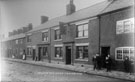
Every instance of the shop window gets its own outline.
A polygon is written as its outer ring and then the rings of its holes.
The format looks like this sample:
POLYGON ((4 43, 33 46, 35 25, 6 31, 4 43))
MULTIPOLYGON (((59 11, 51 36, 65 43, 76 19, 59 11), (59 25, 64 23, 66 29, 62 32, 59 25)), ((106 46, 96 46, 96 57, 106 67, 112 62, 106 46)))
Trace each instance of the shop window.
POLYGON ((63 39, 62 38, 62 34, 61 36, 60 31, 61 30, 57 29, 55 31, 55 40, 63 39))
POLYGON ((43 32, 42 35, 42 41, 48 41, 48 32, 43 32))
POLYGON ((62 47, 55 47, 55 57, 58 58, 62 58, 62 47))
POLYGON ((87 24, 82 24, 77 26, 77 36, 75 37, 88 37, 88 24, 86 23, 87 24))
POLYGON ((115 53, 116 51, 115 55, 115 59, 118 60, 122 60, 126 57, 129 57, 130 61, 132 58, 134 61, 134 47, 118 47, 120 48, 116 48, 115 53))
POLYGON ((88 46, 77 46, 76 53, 77 51, 76 55, 76 59, 88 59, 88 46))

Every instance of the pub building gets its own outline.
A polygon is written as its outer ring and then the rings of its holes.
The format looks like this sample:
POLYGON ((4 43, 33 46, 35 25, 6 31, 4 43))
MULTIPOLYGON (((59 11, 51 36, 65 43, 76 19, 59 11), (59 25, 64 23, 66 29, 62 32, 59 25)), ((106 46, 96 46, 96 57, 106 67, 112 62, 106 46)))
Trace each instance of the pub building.
MULTIPOLYGON (((99 53, 104 59, 109 53, 113 61, 113 69, 121 70, 124 68, 123 63, 124 57, 127 56, 133 61, 135 57, 134 54, 134 0, 106 0, 102 2, 98 3, 86 8, 76 11, 76 7, 73 1, 74 0, 70 0, 69 4, 67 4, 66 9, 66 15, 65 15, 48 20, 50 19, 46 16, 41 16, 41 25, 40 25, 25 33, 26 42, 25 43, 25 49, 27 53, 27 60, 34 60, 37 58, 38 61, 50 62, 56 62, 68 65, 74 65, 78 64, 83 65, 92 65, 92 57, 97 53, 99 53)), ((6 42, 9 40, 2 42, 6 42)))

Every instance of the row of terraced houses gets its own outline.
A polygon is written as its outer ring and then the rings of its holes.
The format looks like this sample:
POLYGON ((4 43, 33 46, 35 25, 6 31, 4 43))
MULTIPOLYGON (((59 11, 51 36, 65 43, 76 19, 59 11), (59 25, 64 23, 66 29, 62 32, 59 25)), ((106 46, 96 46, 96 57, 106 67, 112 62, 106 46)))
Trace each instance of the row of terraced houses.
POLYGON ((14 54, 15 58, 21 58, 21 54, 23 50, 25 50, 27 55, 26 59, 29 60, 35 60, 35 57, 37 57, 38 61, 50 62, 53 61, 59 62, 63 62, 63 64, 69 64, 73 65, 77 63, 91 65, 92 63, 92 57, 97 53, 99 53, 104 59, 106 55, 110 54, 113 61, 114 62, 113 67, 115 69, 123 69, 123 60, 125 56, 129 56, 130 60, 135 60, 134 57, 134 4, 134 0, 106 0, 104 1, 83 9, 76 11, 76 8, 73 2, 73 0, 70 0, 70 2, 66 7, 66 15, 64 15, 50 20, 49 21, 47 16, 42 16, 42 18, 41 25, 37 26, 32 29, 31 25, 29 25, 29 29, 23 32, 22 32, 18 30, 19 33, 10 32, 9 37, 2 41, 2 47, 4 52, 3 52, 6 57, 12 57, 14 54))

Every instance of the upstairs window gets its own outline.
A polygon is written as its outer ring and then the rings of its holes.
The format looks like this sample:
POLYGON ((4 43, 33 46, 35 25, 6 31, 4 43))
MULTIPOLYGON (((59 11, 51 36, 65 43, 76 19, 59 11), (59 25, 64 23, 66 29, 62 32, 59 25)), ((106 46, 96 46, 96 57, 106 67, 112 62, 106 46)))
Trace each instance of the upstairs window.
POLYGON ((57 29, 55 31, 55 40, 63 39, 62 38, 62 34, 61 36, 60 31, 61 30, 57 29))
POLYGON ((48 41, 48 32, 43 32, 42 35, 42 41, 48 41))
POLYGON ((15 43, 18 44, 19 42, 19 40, 15 40, 15 43))
POLYGON ((86 23, 87 24, 82 24, 77 26, 77 36, 75 37, 88 37, 88 24, 86 23))
POLYGON ((27 35, 27 42, 31 42, 31 40, 30 35, 27 35))
POLYGON ((128 19, 120 20, 116 22, 116 34, 130 33, 134 33, 134 29, 135 31, 134 26, 134 18, 130 18, 128 19))

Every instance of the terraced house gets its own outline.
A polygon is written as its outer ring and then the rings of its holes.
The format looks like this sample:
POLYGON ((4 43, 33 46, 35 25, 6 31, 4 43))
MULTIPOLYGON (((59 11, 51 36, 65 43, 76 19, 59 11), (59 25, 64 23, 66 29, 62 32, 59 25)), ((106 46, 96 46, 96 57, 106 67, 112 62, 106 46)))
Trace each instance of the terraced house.
POLYGON ((123 69, 123 60, 125 56, 129 56, 131 60, 134 60, 134 7, 134 0, 106 0, 103 2, 98 3, 89 7, 76 11, 76 8, 73 2, 73 0, 70 0, 70 2, 66 7, 66 15, 62 16, 49 20, 48 21, 48 17, 44 16, 42 17, 42 21, 41 25, 38 26, 27 32, 25 38, 26 36, 26 43, 27 59, 31 59, 34 60, 36 56, 37 57, 39 61, 50 61, 63 62, 63 64, 71 64, 73 65, 78 63, 81 64, 92 64, 92 57, 97 53, 99 53, 104 59, 106 55, 110 54, 113 60, 114 64, 114 68, 121 69, 123 69))

